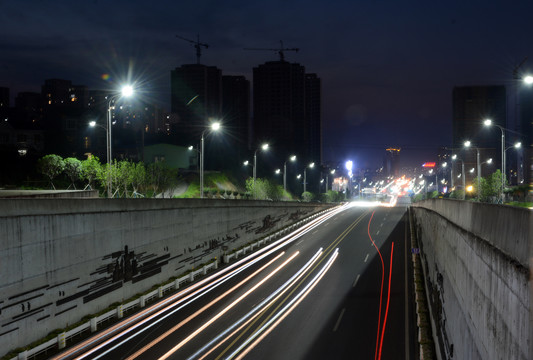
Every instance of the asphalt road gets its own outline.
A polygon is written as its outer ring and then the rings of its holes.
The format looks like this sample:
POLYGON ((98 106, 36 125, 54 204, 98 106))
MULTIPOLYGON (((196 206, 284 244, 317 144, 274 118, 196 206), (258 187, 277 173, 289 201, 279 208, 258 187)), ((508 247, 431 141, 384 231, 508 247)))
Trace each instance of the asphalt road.
POLYGON ((224 268, 216 275, 181 291, 159 308, 160 314, 144 315, 137 320, 129 319, 130 323, 103 340, 83 347, 82 351, 58 358, 117 359, 240 359, 414 359, 414 325, 412 321, 412 292, 408 288, 411 279, 408 258, 410 240, 405 207, 364 207, 348 206, 312 222, 299 232, 257 252, 252 256, 224 268))

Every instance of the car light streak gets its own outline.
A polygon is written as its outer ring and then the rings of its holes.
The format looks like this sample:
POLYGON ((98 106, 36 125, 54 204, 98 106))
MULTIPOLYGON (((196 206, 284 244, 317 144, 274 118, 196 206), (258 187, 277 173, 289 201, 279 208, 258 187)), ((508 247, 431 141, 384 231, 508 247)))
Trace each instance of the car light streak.
MULTIPOLYGON (((359 217, 351 224, 327 247, 325 251, 327 256, 332 252, 334 247, 341 243, 345 238, 362 220, 366 216, 366 212, 359 217)), ((232 342, 216 359, 218 360, 222 355, 232 347, 240 337, 240 336, 232 342)), ((274 312, 278 310, 283 304, 292 294, 297 289, 294 289, 274 310, 274 312)), ((270 315, 267 319, 266 318, 260 326, 261 326, 273 315, 270 315)), ((303 281, 296 287, 298 288, 303 282, 303 281)), ((244 331, 246 332, 253 324, 244 331)), ((320 264, 323 260, 320 260, 319 263, 320 264)), ((319 265, 317 264, 315 268, 319 265)), ((306 279, 308 275, 307 274, 306 279)))
MULTIPOLYGON (((327 257, 332 251, 334 247, 341 243, 345 238, 362 220, 366 216, 366 212, 358 218, 343 231, 327 248, 325 252, 327 257)), ((292 294, 301 284, 302 286, 303 280, 279 305, 275 308, 273 313, 275 313, 292 294)), ((217 360, 221 358, 225 352, 229 350, 237 341, 240 337, 240 336, 232 342, 216 359, 217 360)), ((248 331, 253 324, 252 322, 244 332, 243 334, 248 331)), ((271 316, 267 317, 260 326, 263 326, 265 323, 271 316)), ((323 259, 314 267, 316 268, 323 260, 323 259)), ((306 278, 310 275, 308 275, 304 278, 306 278)))
MULTIPOLYGON (((225 308, 216 315, 178 344, 169 351, 159 358, 159 360, 165 360, 178 350, 190 340, 226 313, 259 287, 283 268, 299 254, 299 251, 294 253, 294 254, 278 267, 247 291, 225 308)), ((254 274, 249 277, 256 276, 254 274)))
MULTIPOLYGON (((101 333, 97 338, 93 338, 74 347, 54 358, 54 360, 63 359, 77 352, 94 345, 100 339, 109 336, 134 323, 145 316, 150 316, 126 330, 116 335, 85 354, 76 359, 82 359, 86 356, 114 341, 165 312, 173 308, 194 297, 194 298, 181 306, 176 311, 181 309, 201 297, 205 295, 251 266, 274 253, 276 248, 261 255, 254 259, 246 258, 196 283, 162 301, 144 310, 132 318, 124 321, 101 333), (213 283, 200 287, 210 281, 213 283)), ((175 311, 169 314, 173 314, 175 311)))
POLYGON ((202 360, 233 336, 257 316, 265 309, 267 308, 294 285, 316 261, 323 252, 321 247, 318 252, 297 272, 288 280, 275 291, 249 312, 223 332, 216 337, 195 353, 189 357, 189 360, 195 359, 202 360), (238 326, 238 328, 221 341, 220 339, 225 336, 238 326), (202 353, 208 349, 209 348, 211 349, 201 357, 198 358, 202 353), (211 348, 210 347, 217 343, 215 346, 211 348))
POLYGON ((329 269, 338 255, 338 250, 337 248, 328 261, 314 278, 282 309, 264 325, 253 334, 231 354, 229 355, 227 359, 232 359, 247 346, 247 348, 235 359, 240 360, 245 356, 260 342, 282 322, 300 303, 313 289, 323 277, 329 269), (248 344, 255 339, 256 339, 252 344, 248 345, 248 344))
POLYGON ((128 357, 127 359, 133 359, 139 356, 172 333, 180 328, 225 297, 240 287, 253 278, 281 257, 284 253, 283 251, 260 268, 227 291, 210 302, 182 321, 148 344, 144 346, 144 347, 128 357))
MULTIPOLYGON (((267 246, 236 262, 198 282, 189 286, 183 290, 151 306, 137 314, 101 332, 97 335, 75 346, 52 359, 64 359, 77 353, 84 351, 89 351, 77 358, 82 359, 91 354, 95 351, 113 342, 150 321, 164 312, 175 307, 194 296, 200 293, 197 297, 180 307, 180 309, 221 284, 245 269, 273 253, 279 249, 291 243, 305 234, 315 228, 328 219, 342 212, 352 206, 351 204, 346 204, 336 208, 312 221, 277 241, 267 246), (87 349, 97 346, 91 350, 87 349)), ((151 326, 150 325, 143 328, 138 334, 151 326)), ((130 340, 133 337, 129 337, 126 341, 130 340)))
POLYGON ((186 297, 171 305, 153 314, 132 326, 128 329, 108 340, 96 346, 82 355, 76 358, 75 360, 82 359, 103 348, 113 342, 130 333, 134 334, 109 349, 94 359, 99 358, 125 343, 165 319, 216 288, 248 268, 272 253, 269 252, 235 269, 231 273, 227 274, 222 278, 217 280, 219 282, 214 285, 208 285, 190 294, 186 297), (174 309, 152 323, 143 327, 138 332, 134 333, 132 332, 138 328, 173 308, 174 309), (199 294, 195 298, 195 294, 199 294))
POLYGON ((392 272, 392 264, 393 256, 394 242, 392 242, 391 252, 390 267, 389 277, 388 288, 388 295, 385 314, 383 324, 381 338, 380 343, 378 360, 381 360, 382 347, 383 343, 384 334, 386 325, 390 299, 390 291, 392 272))

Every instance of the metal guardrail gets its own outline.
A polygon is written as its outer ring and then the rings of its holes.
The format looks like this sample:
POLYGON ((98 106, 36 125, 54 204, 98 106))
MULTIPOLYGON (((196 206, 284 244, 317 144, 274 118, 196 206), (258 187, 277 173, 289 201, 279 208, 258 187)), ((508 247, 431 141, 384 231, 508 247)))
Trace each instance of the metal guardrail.
MULTIPOLYGON (((138 307, 143 308, 148 302, 157 298, 162 298, 164 294, 172 290, 178 290, 181 283, 189 282, 193 282, 195 277, 201 274, 205 275, 209 269, 218 269, 218 260, 185 275, 146 294, 142 295, 137 299, 131 301, 105 313, 92 318, 87 322, 80 325, 68 331, 60 333, 57 337, 28 350, 19 353, 17 357, 14 357, 9 360, 28 360, 36 357, 50 350, 57 349, 62 349, 66 347, 66 342, 76 336, 80 335, 87 330, 93 333, 97 331, 99 325, 114 318, 119 319, 123 317, 123 313, 129 311, 138 307)), ((291 225, 249 245, 231 254, 224 255, 223 259, 224 263, 228 263, 233 258, 237 259, 240 256, 252 251, 256 248, 282 236, 308 222, 329 210, 323 210, 291 225)))

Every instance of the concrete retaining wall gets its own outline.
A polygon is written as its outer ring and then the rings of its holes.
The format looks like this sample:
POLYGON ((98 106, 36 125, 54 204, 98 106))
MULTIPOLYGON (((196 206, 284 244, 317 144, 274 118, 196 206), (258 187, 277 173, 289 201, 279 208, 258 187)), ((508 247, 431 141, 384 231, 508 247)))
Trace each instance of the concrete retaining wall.
POLYGON ((416 223, 416 230, 426 275, 430 303, 437 332, 440 359, 532 359, 532 353, 531 282, 529 278, 531 271, 530 259, 533 240, 533 212, 523 209, 497 205, 438 199, 414 204, 412 208, 416 223))
POLYGON ((320 204, 234 200, 158 199, 0 199, 0 349, 7 351, 43 337, 52 330, 65 327, 80 320, 82 316, 100 311, 114 302, 122 301, 155 285, 223 254, 293 223, 328 206, 320 204))

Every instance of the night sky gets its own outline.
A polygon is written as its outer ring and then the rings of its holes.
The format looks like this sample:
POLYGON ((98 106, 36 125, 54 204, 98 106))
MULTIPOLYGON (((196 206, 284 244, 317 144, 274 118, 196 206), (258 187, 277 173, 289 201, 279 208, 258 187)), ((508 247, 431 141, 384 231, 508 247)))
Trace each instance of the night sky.
POLYGON ((281 39, 288 48, 300 48, 299 52, 286 52, 286 60, 304 65, 308 73, 317 73, 322 80, 323 94, 324 161, 354 160, 356 167, 379 167, 387 146, 402 147, 402 165, 419 165, 423 162, 434 160, 438 147, 451 145, 452 91, 453 86, 480 85, 514 85, 513 68, 525 58, 530 57, 520 69, 522 74, 533 68, 533 1, 361 1, 357 0, 301 1, 280 0, 258 1, 88 1, 0 1, 0 86, 10 87, 12 101, 19 91, 39 91, 45 79, 60 78, 94 89, 113 88, 129 77, 134 81, 145 99, 170 110, 170 70, 184 64, 196 62, 195 48, 175 35, 193 39, 199 34, 200 41, 210 45, 203 53, 201 63, 218 67, 227 75, 244 75, 251 81, 253 67, 265 62, 280 59, 275 51, 246 51, 242 48, 277 48, 281 39))

